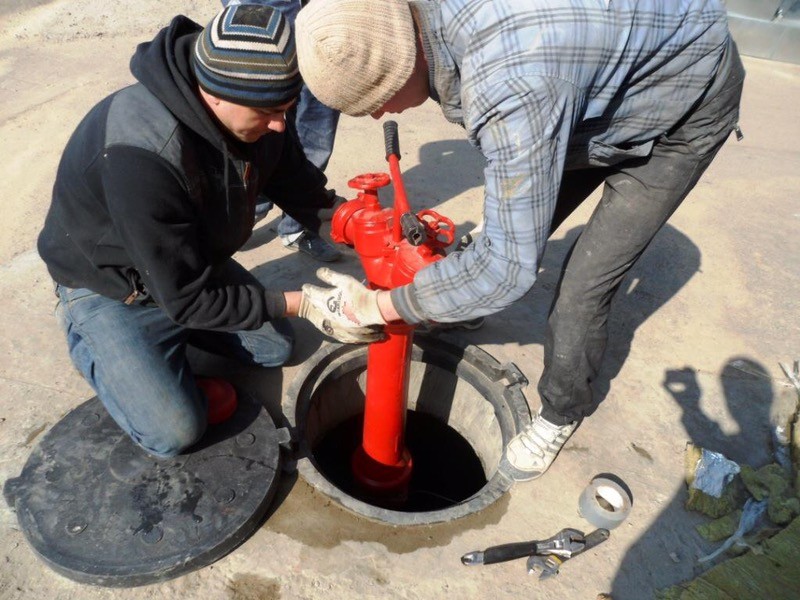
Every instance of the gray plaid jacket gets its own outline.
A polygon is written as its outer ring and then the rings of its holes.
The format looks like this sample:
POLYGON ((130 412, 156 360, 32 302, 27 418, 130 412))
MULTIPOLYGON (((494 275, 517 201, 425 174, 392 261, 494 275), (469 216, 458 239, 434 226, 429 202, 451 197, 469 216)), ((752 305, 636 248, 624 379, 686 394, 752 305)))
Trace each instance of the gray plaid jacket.
POLYGON ((485 171, 484 232, 472 246, 420 271, 412 284, 392 290, 394 305, 407 322, 427 320, 450 322, 495 313, 523 296, 533 285, 548 235, 563 170, 612 165, 629 158, 648 156, 656 138, 670 130, 705 94, 711 98, 714 77, 729 38, 726 13, 722 0, 431 0, 410 3, 423 37, 432 93, 447 119, 464 125, 471 143, 481 150, 488 162, 485 171))

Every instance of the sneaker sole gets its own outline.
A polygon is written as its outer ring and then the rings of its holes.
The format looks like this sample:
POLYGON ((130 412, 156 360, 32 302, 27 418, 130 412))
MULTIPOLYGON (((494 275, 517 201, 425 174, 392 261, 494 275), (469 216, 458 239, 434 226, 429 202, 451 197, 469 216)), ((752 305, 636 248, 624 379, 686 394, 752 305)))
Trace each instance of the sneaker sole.
POLYGON ((502 471, 516 482, 525 482, 534 480, 540 478, 545 472, 530 472, 521 470, 512 465, 505 456, 501 460, 499 467, 502 471))

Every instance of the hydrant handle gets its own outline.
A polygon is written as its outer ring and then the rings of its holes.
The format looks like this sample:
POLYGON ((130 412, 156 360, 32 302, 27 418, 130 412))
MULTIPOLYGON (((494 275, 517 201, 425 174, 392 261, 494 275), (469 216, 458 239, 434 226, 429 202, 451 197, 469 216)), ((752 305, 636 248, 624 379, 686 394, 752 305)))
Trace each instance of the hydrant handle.
POLYGON ((399 164, 399 147, 397 123, 393 121, 386 121, 383 126, 386 155, 390 168, 391 178, 395 189, 394 210, 394 217, 392 229, 392 241, 398 243, 405 237, 411 244, 413 239, 419 239, 412 230, 408 230, 408 235, 402 228, 403 219, 408 224, 414 217, 409 205, 402 180, 399 164))
MULTIPOLYGON (((426 228, 424 223, 406 207, 406 211, 399 215, 399 220, 402 233, 404 238, 413 246, 419 246, 427 240, 426 228)), ((401 158, 399 146, 398 126, 395 121, 386 121, 383 126, 386 155, 386 160, 390 162, 397 161, 401 158)), ((397 219, 399 213, 404 207, 398 204, 394 214, 397 219)))
POLYGON ((386 160, 389 161, 390 156, 395 155, 399 161, 401 157, 399 146, 398 127, 397 122, 390 120, 385 122, 383 126, 384 132, 384 138, 386 154, 386 160))

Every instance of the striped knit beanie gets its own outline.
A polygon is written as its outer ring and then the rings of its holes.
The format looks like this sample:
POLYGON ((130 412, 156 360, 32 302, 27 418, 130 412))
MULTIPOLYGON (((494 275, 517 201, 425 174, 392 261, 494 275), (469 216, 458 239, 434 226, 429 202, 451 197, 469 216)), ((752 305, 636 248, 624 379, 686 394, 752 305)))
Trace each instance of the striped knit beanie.
POLYGON ((280 11, 267 6, 242 4, 225 7, 197 37, 192 55, 192 66, 200 88, 213 96, 240 105, 251 107, 272 107, 284 104, 297 97, 303 84, 298 68, 295 45, 290 26, 280 11))
POLYGON ((312 0, 299 13, 295 23, 299 66, 306 85, 321 102, 348 115, 361 116, 375 112, 399 91, 411 77, 416 57, 416 35, 408 0, 312 0))

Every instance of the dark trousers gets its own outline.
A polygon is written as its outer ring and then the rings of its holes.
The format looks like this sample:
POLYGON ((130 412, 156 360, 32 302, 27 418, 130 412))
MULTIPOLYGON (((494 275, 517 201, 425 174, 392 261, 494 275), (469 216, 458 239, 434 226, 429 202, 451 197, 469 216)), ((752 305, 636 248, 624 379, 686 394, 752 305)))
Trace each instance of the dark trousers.
POLYGON ((551 230, 555 230, 567 216, 603 182, 603 197, 566 258, 549 316, 544 346, 544 370, 538 386, 544 419, 562 425, 583 418, 595 405, 591 387, 600 367, 607 340, 607 322, 611 302, 624 277, 660 229, 692 189, 737 124, 744 73, 736 48, 732 45, 718 77, 725 77, 725 84, 713 98, 705 98, 671 131, 657 140, 649 157, 629 160, 614 166, 565 172, 551 230))

